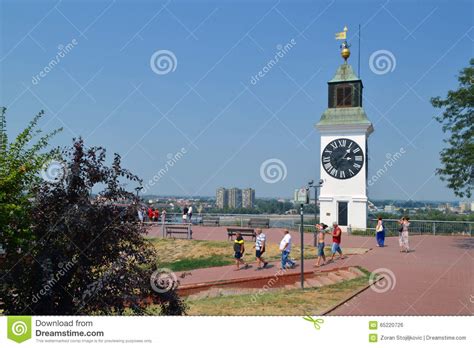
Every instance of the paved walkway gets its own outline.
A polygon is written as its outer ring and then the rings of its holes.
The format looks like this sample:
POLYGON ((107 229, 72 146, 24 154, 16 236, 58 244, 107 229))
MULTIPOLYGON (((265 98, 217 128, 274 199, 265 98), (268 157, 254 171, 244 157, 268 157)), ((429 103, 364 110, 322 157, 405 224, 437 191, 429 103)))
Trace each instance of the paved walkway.
MULTIPOLYGON (((378 270, 390 281, 385 283, 381 282, 379 292, 370 288, 334 311, 333 315, 474 315, 474 238, 443 236, 411 236, 410 241, 411 252, 407 254, 399 252, 398 239, 394 237, 386 238, 386 248, 376 248, 374 238, 342 235, 342 248, 355 247, 374 248, 365 254, 350 256, 344 260, 338 260, 320 268, 324 270, 348 266, 360 266, 370 271, 378 270)), ((218 267, 194 270, 186 273, 184 278, 180 278, 181 284, 190 284, 213 281, 261 276, 273 276, 280 267, 275 261, 268 269, 256 271, 254 266, 247 270, 234 271, 234 266, 218 267)), ((194 239, 219 240, 226 240, 225 228, 193 227, 193 235, 194 239)), ((282 234, 282 229, 265 230, 269 242, 276 243, 280 241, 282 234)), ((307 260, 304 265, 306 270, 313 270, 314 260, 307 260)), ((312 244, 311 234, 305 234, 305 244, 312 244)), ((299 233, 293 233, 293 243, 299 243, 299 233)), ((158 229, 152 229, 150 235, 159 235, 158 229)), ((299 268, 288 272, 299 273, 299 268)), ((294 259, 300 255, 292 255, 294 259)))

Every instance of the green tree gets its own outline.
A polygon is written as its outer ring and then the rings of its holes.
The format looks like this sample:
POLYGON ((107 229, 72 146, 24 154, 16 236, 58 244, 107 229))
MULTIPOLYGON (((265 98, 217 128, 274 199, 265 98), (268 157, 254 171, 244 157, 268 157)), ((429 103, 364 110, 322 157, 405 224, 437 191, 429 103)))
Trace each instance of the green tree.
POLYGON ((45 112, 40 111, 23 131, 9 144, 6 128, 6 108, 2 107, 0 111, 0 246, 5 250, 15 253, 25 247, 24 242, 30 238, 30 209, 34 187, 41 181, 40 170, 59 152, 55 151, 44 151, 48 144, 49 140, 62 129, 58 129, 41 136, 42 131, 37 128, 38 122, 45 112))
POLYGON ((440 156, 442 167, 438 168, 436 172, 442 180, 447 181, 449 188, 453 189, 456 196, 463 197, 471 197, 474 181, 474 113, 473 109, 474 103, 474 88, 473 84, 474 76, 474 59, 471 59, 468 67, 463 69, 458 77, 459 84, 459 88, 453 91, 449 90, 446 99, 442 99, 439 97, 432 98, 431 102, 434 107, 444 109, 443 113, 435 118, 442 124, 443 131, 449 135, 449 138, 444 140, 448 146, 440 152, 440 156))

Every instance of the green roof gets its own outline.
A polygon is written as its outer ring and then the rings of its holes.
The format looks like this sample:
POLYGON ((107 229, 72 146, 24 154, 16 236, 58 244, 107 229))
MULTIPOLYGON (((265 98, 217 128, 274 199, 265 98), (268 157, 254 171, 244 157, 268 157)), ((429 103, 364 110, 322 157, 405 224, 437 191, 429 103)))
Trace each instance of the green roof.
POLYGON ((370 129, 372 125, 362 107, 349 107, 345 108, 328 108, 322 115, 320 121, 315 125, 318 126, 350 125, 355 125, 368 126, 370 129))
POLYGON ((338 68, 335 75, 328 83, 342 82, 347 81, 351 81, 360 80, 355 74, 351 66, 352 65, 350 65, 346 63, 342 63, 338 68))

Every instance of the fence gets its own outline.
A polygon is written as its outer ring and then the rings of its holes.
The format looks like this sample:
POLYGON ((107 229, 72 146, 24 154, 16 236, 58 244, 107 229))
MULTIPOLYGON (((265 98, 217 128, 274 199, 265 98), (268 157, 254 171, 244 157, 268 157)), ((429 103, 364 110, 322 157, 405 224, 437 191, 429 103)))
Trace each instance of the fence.
MULTIPOLYGON (((428 220, 410 220, 409 231, 410 235, 463 235, 472 236, 472 229, 474 222, 470 221, 450 221, 428 220)), ((386 236, 398 236, 400 226, 398 220, 394 219, 385 219, 383 220, 386 236)), ((368 221, 368 226, 374 226, 364 229, 354 229, 347 231, 353 235, 362 235, 371 236, 375 235, 375 226, 377 224, 377 219, 372 219, 368 221)))
MULTIPOLYGON (((473 226, 474 222, 470 221, 449 221, 427 220, 410 220, 409 233, 412 235, 457 235, 472 236, 473 226)), ((375 236, 375 227, 377 223, 377 219, 372 219, 368 221, 368 225, 373 227, 369 227, 365 229, 348 229, 348 233, 352 235, 369 236, 375 236)), ((384 222, 386 236, 398 236, 400 226, 397 219, 385 219, 384 222)), ((315 232, 316 230, 314 225, 304 224, 303 226, 304 232, 315 232)), ((300 224, 296 223, 292 229, 299 231, 300 224)))
MULTIPOLYGON (((268 218, 270 221, 270 227, 277 228, 288 228, 294 230, 299 230, 299 225, 300 219, 299 215, 260 214, 199 214, 195 213, 192 219, 192 224, 200 224, 203 217, 220 217, 220 226, 239 226, 243 227, 247 226, 250 219, 255 217, 262 218, 268 218)), ((474 221, 451 221, 429 220, 410 220, 409 233, 413 235, 465 235, 472 236, 473 225, 474 221)), ((383 219, 384 223, 386 236, 398 236, 399 223, 397 219, 383 219)), ((369 219, 367 223, 368 228, 364 230, 353 228, 348 232, 354 235, 375 235, 375 228, 377 221, 376 219, 369 219)), ((314 215, 309 214, 304 216, 304 228, 305 232, 315 232, 314 221, 314 215)), ((182 222, 182 214, 170 213, 166 217, 167 222, 177 223, 182 222)))

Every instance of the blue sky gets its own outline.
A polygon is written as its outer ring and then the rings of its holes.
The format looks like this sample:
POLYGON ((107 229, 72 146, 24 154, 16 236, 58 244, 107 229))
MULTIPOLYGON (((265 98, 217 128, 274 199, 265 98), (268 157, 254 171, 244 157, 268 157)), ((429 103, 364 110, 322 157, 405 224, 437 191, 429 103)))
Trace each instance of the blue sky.
POLYGON ((40 125, 45 130, 64 126, 64 131, 54 139, 53 145, 68 145, 74 136, 84 136, 88 145, 104 145, 110 153, 117 152, 123 156, 124 166, 132 170, 147 182, 156 178, 148 193, 190 195, 214 195, 218 186, 254 187, 258 197, 291 197, 294 189, 319 176, 319 135, 313 127, 327 106, 327 84, 342 61, 334 34, 347 25, 352 54, 349 61, 357 71, 357 25, 362 25, 361 75, 364 85, 364 109, 376 129, 369 139, 369 177, 384 166, 386 159, 403 148, 405 153, 368 190, 371 199, 390 198, 428 200, 450 200, 455 197, 434 174, 443 144, 441 126, 432 119, 439 111, 432 108, 429 99, 457 86, 456 76, 473 55, 473 3, 468 1, 322 1, 315 2, 257 1, 169 1, 65 1, 1 1, 1 79, 0 104, 8 107, 9 134, 14 135, 42 108, 47 113, 40 125), (158 74, 151 68, 160 69, 151 58, 154 53, 163 50, 171 51, 175 58, 168 73, 158 74), (381 50, 390 51, 388 71, 369 65, 370 56, 381 50), (294 44, 257 83, 251 78, 266 67, 278 51, 293 40, 294 44), (261 174, 261 165, 275 159, 281 174, 270 180, 261 174), (54 59, 58 62, 36 82, 32 80, 54 59), (55 56, 69 44, 72 49, 57 60, 55 56), (165 163, 180 152, 179 159, 171 166, 165 163), (166 173, 155 178, 162 168, 166 173))

